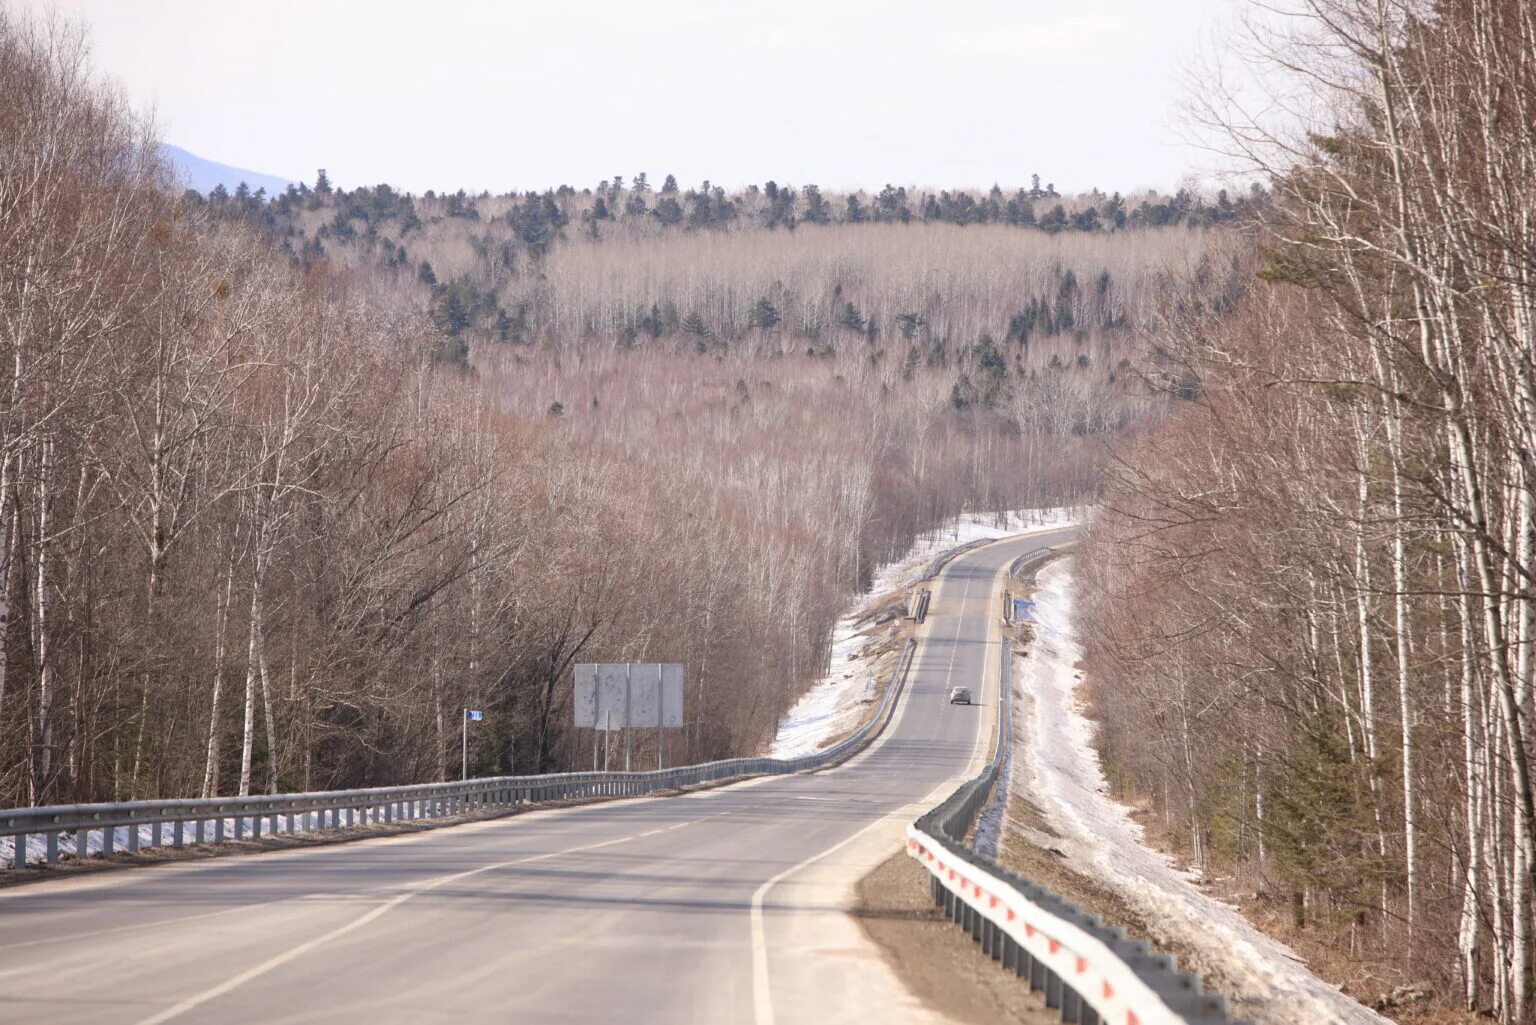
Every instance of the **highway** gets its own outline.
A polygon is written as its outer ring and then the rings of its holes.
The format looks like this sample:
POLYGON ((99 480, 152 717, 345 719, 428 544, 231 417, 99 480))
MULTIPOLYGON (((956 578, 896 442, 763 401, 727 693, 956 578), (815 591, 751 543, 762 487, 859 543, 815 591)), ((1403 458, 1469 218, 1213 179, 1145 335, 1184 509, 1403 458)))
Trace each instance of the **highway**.
POLYGON ((1029 549, 1065 542, 1071 532, 1054 530, 999 542, 959 556, 941 575, 898 717, 876 744, 843 767, 812 774, 760 779, 678 797, 634 799, 535 812, 403 836, 61 879, 0 891, 0 1022, 273 1023, 358 1022, 752 1023, 943 1021, 912 998, 843 909, 856 879, 901 847, 904 825, 984 762, 995 713, 999 591, 1007 563, 1029 549), (972 687, 979 706, 950 706, 946 694, 955 684, 972 687))

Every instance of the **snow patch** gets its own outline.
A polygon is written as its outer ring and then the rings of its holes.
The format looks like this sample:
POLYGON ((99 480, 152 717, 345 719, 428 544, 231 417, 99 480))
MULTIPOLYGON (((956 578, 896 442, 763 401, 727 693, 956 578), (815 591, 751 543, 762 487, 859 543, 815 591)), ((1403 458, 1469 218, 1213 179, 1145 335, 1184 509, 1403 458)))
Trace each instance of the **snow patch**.
POLYGON ((1064 559, 1045 567, 1037 577, 1034 644, 1014 672, 1016 749, 1013 768, 1014 793, 1029 793, 1061 838, 1058 844, 1069 866, 1111 888, 1172 941, 1197 952, 1200 960, 1218 975, 1230 998, 1243 1005, 1240 1010, 1266 1025, 1386 1025, 1389 1021, 1311 973, 1292 950, 1256 929, 1236 909, 1198 890, 1191 874, 1177 870, 1166 856, 1145 846, 1142 828, 1111 798, 1093 742, 1096 726, 1081 712, 1076 693, 1081 652, 1074 633, 1071 559, 1064 559))
POLYGON ((942 553, 972 542, 1057 529, 1079 522, 1080 510, 1075 508, 1027 509, 1006 513, 966 514, 952 519, 940 527, 920 536, 902 557, 877 567, 870 587, 834 626, 832 650, 827 674, 807 691, 783 718, 769 753, 774 758, 790 758, 815 752, 835 738, 851 732, 863 722, 878 691, 880 679, 875 659, 867 657, 867 648, 879 638, 879 632, 865 621, 869 608, 883 597, 916 584, 931 561, 942 553))

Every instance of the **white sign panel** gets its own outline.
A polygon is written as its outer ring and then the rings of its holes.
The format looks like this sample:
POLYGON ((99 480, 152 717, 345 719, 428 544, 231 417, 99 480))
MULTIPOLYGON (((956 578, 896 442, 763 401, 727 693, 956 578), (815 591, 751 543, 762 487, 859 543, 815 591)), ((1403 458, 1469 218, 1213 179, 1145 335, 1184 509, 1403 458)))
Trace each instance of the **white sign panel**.
POLYGON ((683 709, 684 705, 684 666, 680 664, 662 664, 661 669, 661 698, 662 726, 680 728, 684 725, 683 709))
POLYGON ((628 720, 631 726, 655 726, 659 724, 659 714, 658 704, 659 694, 660 666, 655 664, 636 664, 630 666, 629 715, 628 720))
POLYGON ((579 728, 590 728, 595 725, 597 704, 596 675, 597 666, 593 664, 577 664, 574 668, 574 693, 573 697, 574 725, 579 728))
POLYGON ((579 664, 574 667, 574 726, 616 731, 627 727, 681 727, 683 723, 683 691, 684 667, 680 664, 579 664))

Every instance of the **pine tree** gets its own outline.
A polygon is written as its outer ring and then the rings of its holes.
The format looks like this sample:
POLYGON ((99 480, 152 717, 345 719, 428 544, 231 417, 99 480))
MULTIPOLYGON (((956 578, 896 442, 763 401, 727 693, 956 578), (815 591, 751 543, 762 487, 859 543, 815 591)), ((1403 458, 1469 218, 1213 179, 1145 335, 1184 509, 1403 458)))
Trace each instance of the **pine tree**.
POLYGON ((755 303, 749 315, 748 326, 765 330, 771 329, 778 326, 782 319, 781 313, 768 297, 764 296, 755 303))
POLYGON ((825 224, 830 221, 830 212, 828 204, 815 184, 805 186, 803 192, 805 204, 803 218, 807 223, 825 224))
POLYGON ((845 303, 840 313, 838 320, 839 326, 851 331, 862 332, 865 328, 865 320, 856 305, 851 301, 845 303))
MULTIPOLYGON (((676 198, 667 189, 663 187, 662 196, 653 212, 655 217, 663 224, 670 226, 681 223, 684 218, 684 213, 676 198)), ((668 182, 672 181, 669 175, 668 182)), ((671 190, 675 194, 675 189, 671 190)))

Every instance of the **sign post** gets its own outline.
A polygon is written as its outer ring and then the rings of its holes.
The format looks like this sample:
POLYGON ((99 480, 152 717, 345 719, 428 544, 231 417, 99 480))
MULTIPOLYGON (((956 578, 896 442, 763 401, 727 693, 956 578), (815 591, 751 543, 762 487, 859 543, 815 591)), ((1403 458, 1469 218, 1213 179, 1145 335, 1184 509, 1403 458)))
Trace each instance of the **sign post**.
POLYGON ((468 723, 472 721, 478 722, 483 720, 484 712, 480 710, 473 710, 465 708, 462 712, 461 733, 461 781, 467 780, 467 731, 468 723))

